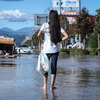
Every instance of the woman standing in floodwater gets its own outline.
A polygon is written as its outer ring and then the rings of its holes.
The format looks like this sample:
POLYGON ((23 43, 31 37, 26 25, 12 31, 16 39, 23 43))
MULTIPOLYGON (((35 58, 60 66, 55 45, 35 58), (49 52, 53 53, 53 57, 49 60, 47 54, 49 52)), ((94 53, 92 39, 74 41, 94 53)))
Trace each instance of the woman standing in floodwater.
MULTIPOLYGON (((51 58, 51 85, 50 89, 53 89, 54 87, 55 80, 56 76, 57 68, 57 61, 59 53, 59 44, 57 44, 61 41, 63 41, 67 39, 68 37, 67 33, 66 33, 62 27, 60 25, 59 17, 57 11, 53 10, 51 10, 49 14, 49 22, 43 24, 40 29, 38 33, 38 39, 40 40, 41 44, 41 49, 43 49, 43 50, 46 54, 48 57, 50 61, 51 58), (42 40, 41 35, 43 31, 44 35, 44 41, 42 40), (63 38, 61 38, 61 33, 63 34, 63 38)), ((44 83, 44 84, 42 88, 42 89, 46 89, 47 87, 47 83, 48 73, 46 73, 46 75, 45 73, 43 77, 44 83)))

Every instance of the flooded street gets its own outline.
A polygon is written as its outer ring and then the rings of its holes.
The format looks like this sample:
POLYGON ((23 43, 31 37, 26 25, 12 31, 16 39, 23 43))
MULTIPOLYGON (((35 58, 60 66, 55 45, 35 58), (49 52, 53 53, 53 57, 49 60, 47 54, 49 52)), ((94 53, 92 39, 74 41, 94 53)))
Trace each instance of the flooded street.
POLYGON ((29 55, 27 54, 21 55, 16 58, 9 58, 11 59, 5 58, 0 59, 0 100, 100 100, 100 56, 69 56, 64 54, 60 54, 59 56, 58 63, 58 68, 56 81, 55 86, 58 88, 53 91, 50 91, 50 71, 49 73, 47 90, 47 94, 45 96, 45 93, 46 91, 41 90, 41 86, 43 85, 42 75, 39 74, 36 70, 37 61, 38 57, 38 52, 34 52, 33 54, 29 55))

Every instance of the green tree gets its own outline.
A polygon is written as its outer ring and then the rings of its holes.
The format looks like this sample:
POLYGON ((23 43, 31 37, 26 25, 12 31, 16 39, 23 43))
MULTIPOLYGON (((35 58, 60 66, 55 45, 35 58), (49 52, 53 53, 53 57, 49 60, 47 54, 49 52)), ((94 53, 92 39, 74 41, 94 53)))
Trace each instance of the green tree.
MULTIPOLYGON (((68 32, 69 23, 65 15, 60 14, 59 16, 60 22, 61 27, 65 30, 65 32, 69 33, 68 32)), ((66 40, 62 42, 62 46, 64 47, 65 46, 66 48, 66 40)), ((69 35, 69 34, 68 33, 68 35, 69 35)), ((63 38, 63 35, 62 36, 63 38)))
POLYGON ((84 49, 86 49, 85 43, 86 37, 87 34, 93 31, 93 25, 92 25, 90 20, 90 16, 87 9, 85 8, 83 8, 80 12, 78 16, 76 18, 76 31, 79 35, 80 33, 82 38, 83 38, 84 42, 84 49))
POLYGON ((70 37, 75 37, 76 31, 76 27, 75 29, 76 25, 75 23, 73 24, 69 24, 68 30, 69 36, 70 37))
MULTIPOLYGON (((37 36, 38 32, 39 31, 35 32, 35 33, 32 38, 33 44, 37 50, 39 44, 39 40, 37 36)), ((44 41, 44 33, 42 33, 41 36, 44 41)))
POLYGON ((60 24, 66 32, 68 31, 69 23, 66 17, 66 16, 60 14, 59 16, 60 22, 60 24))
POLYGON ((96 31, 94 32, 91 34, 90 34, 88 42, 90 48, 97 48, 98 46, 98 35, 96 31))
POLYGON ((32 38, 33 44, 35 47, 36 48, 38 48, 39 41, 37 37, 38 32, 36 32, 33 36, 32 38))
POLYGON ((31 46, 31 40, 28 40, 24 43, 27 44, 29 46, 31 46))

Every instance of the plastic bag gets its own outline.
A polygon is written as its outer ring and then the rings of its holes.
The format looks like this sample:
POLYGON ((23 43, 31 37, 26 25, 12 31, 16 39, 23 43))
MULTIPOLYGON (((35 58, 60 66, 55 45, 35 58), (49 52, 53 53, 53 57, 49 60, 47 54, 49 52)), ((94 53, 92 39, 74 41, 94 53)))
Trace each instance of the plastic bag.
POLYGON ((46 54, 42 51, 41 51, 40 55, 38 57, 38 61, 36 69, 40 74, 44 74, 49 71, 49 60, 46 54))

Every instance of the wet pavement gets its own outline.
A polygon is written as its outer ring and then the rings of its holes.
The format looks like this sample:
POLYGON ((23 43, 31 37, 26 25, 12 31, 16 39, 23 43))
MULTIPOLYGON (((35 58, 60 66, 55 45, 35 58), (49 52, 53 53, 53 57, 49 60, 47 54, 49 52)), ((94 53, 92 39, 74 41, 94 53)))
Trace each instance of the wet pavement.
POLYGON ((55 86, 58 88, 53 91, 50 91, 50 71, 48 81, 47 91, 44 91, 40 89, 43 84, 42 76, 36 71, 36 68, 38 56, 38 52, 34 52, 33 54, 29 55, 26 54, 18 56, 17 58, 9 58, 11 59, 5 58, 0 59, 0 100, 100 100, 100 56, 76 56, 69 56, 65 54, 61 54, 59 55, 58 64, 58 68, 56 81, 55 86), (47 94, 44 93, 47 92, 47 94))

